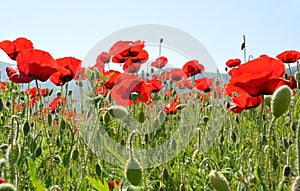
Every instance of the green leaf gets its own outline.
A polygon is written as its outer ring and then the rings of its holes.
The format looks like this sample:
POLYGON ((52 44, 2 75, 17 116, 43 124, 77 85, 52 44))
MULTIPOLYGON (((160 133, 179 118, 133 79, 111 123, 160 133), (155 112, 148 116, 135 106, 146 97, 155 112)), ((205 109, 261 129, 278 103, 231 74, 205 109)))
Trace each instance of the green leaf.
POLYGON ((32 184, 35 189, 36 190, 43 191, 47 191, 47 190, 44 186, 42 181, 38 180, 36 176, 36 169, 35 169, 33 160, 29 157, 27 157, 28 164, 30 176, 30 179, 32 184))
POLYGON ((96 190, 101 191, 109 191, 109 188, 108 184, 103 184, 102 181, 94 179, 95 178, 88 177, 87 178, 90 183, 96 190))
POLYGON ((84 178, 80 185, 78 191, 86 191, 87 189, 87 180, 85 179, 84 178))

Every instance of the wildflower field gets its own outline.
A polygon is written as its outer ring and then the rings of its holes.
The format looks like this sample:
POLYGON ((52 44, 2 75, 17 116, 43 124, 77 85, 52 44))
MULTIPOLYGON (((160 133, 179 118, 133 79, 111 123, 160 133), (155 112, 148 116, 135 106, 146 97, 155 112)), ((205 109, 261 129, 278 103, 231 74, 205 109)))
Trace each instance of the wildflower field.
MULTIPOLYGON (((168 58, 160 48, 165 40, 159 39, 159 55, 154 58, 147 49, 147 43, 140 39, 133 41, 122 39, 116 42, 107 50, 98 53, 97 59, 88 67, 82 66, 82 61, 71 56, 60 58, 53 58, 49 52, 39 49, 28 39, 22 37, 15 39, 0 39, 0 50, 17 63, 5 69, 9 80, 0 82, 0 191, 20 190, 57 191, 76 190, 80 191, 93 190, 103 191, 124 190, 185 191, 192 190, 242 191, 253 190, 300 190, 300 101, 299 97, 300 73, 291 69, 299 67, 300 51, 288 50, 277 55, 263 55, 256 57, 229 59, 226 63, 227 80, 218 73, 209 76, 206 72, 206 65, 200 60, 188 60, 179 68, 168 68, 168 58), (45 81, 52 83, 57 88, 41 87, 45 81), (109 68, 119 67, 119 70, 109 68)), ((246 48, 244 43, 240 49, 246 48)))

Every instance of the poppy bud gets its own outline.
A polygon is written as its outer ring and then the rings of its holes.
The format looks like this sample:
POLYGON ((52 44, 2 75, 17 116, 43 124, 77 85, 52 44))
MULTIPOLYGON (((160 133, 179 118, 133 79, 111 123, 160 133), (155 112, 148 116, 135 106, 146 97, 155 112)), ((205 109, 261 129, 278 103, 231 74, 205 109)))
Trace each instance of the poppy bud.
POLYGON ((283 169, 283 174, 286 178, 287 177, 290 175, 291 171, 291 167, 287 165, 285 165, 283 169))
POLYGON ((19 161, 21 152, 21 148, 19 144, 17 143, 15 143, 12 148, 11 146, 10 146, 7 151, 9 166, 13 166, 15 164, 19 161))
POLYGON ((297 71, 295 74, 295 78, 299 83, 300 79, 300 72, 297 71))
POLYGON ((0 111, 2 111, 4 106, 2 99, 1 97, 0 99, 0 111))
POLYGON ((300 189, 300 176, 297 176, 292 186, 292 191, 299 191, 300 189))
POLYGON ((264 95, 264 101, 265 105, 269 106, 270 108, 271 104, 271 96, 269 95, 264 95))
POLYGON ((99 79, 100 77, 100 73, 98 69, 96 67, 94 70, 95 75, 95 79, 99 79))
POLYGON ((59 89, 56 93, 57 98, 58 97, 61 97, 62 95, 61 89, 60 91, 59 89))
POLYGON ((134 158, 130 158, 127 162, 125 168, 125 176, 127 180, 130 184, 134 186, 138 186, 142 180, 142 172, 140 163, 135 159, 134 158))
POLYGON ((23 133, 26 137, 27 136, 30 130, 30 126, 28 121, 24 122, 23 125, 22 130, 23 128, 23 133))
POLYGON ((166 117, 166 113, 162 110, 161 110, 158 115, 158 119, 160 124, 163 124, 164 120, 165 122, 166 117))
POLYGON ((16 191, 16 190, 15 186, 9 183, 2 183, 4 184, 0 184, 0 191, 16 191))
POLYGON ((229 186, 227 180, 224 175, 217 171, 216 170, 212 170, 209 175, 211 184, 213 187, 214 188, 218 191, 229 191, 229 186))
POLYGON ((114 106, 110 106, 108 109, 109 114, 114 117, 117 118, 121 119, 122 118, 128 115, 128 112, 124 107, 115 105, 114 106))
POLYGON ((136 92, 132 92, 131 94, 131 98, 134 102, 135 101, 139 98, 139 94, 136 92))
POLYGON ((143 111, 140 111, 138 118, 138 122, 143 123, 145 120, 145 116, 143 111))
POLYGON ((105 124, 108 124, 109 123, 111 119, 110 120, 110 116, 108 112, 105 112, 103 116, 103 120, 105 124))
POLYGON ((287 111, 290 105, 291 99, 291 92, 290 88, 286 85, 283 85, 276 90, 272 96, 271 101, 271 110, 274 117, 277 118, 279 117, 287 111))
POLYGON ((162 173, 163 179, 167 182, 168 181, 170 176, 168 170, 165 168, 164 168, 162 173))

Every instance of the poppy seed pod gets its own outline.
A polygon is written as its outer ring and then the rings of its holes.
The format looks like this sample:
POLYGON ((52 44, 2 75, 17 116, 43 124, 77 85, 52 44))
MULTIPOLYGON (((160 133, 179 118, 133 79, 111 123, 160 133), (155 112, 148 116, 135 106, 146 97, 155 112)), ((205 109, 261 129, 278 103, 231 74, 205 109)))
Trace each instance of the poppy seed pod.
POLYGON ((228 191, 230 190, 227 179, 226 179, 224 175, 219 172, 215 170, 212 170, 209 175, 211 184, 213 187, 214 188, 218 191, 228 191))
POLYGON ((134 186, 138 186, 142 180, 142 172, 140 163, 135 159, 134 158, 130 158, 127 162, 125 168, 125 176, 127 180, 130 184, 134 186))
POLYGON ((299 83, 300 79, 300 72, 297 71, 295 74, 295 78, 299 83))
POLYGON ((271 104, 271 96, 269 95, 264 95, 264 101, 265 105, 269 106, 270 108, 271 104))
POLYGON ((119 119, 124 117, 128 115, 128 112, 124 107, 115 105, 110 107, 109 107, 108 111, 110 115, 116 118, 120 118, 119 119))
POLYGON ((290 105, 291 99, 291 92, 290 88, 286 85, 283 85, 276 90, 272 96, 271 101, 271 110, 274 117, 277 118, 279 117, 287 111, 290 105))

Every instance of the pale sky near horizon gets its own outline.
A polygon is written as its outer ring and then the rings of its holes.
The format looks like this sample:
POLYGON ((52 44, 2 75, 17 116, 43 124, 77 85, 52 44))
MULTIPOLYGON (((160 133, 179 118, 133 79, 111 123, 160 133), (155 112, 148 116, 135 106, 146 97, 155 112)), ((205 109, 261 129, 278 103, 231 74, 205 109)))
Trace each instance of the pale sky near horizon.
MULTIPOLYGON (((149 1, 137 0, 119 1, 115 0, 107 1, 60 1, 56 0, 46 1, 29 0, 25 1, 8 1, 0 0, 0 40, 13 40, 18 37, 22 36, 31 40, 36 48, 50 52, 56 58, 67 56, 72 56, 83 59, 92 47, 99 41, 112 33, 131 26, 146 24, 159 24, 172 26, 184 31, 199 40, 209 52, 219 67, 220 71, 224 72, 225 62, 231 58, 238 58, 243 59, 243 53, 240 49, 243 34, 247 36, 247 54, 257 57, 263 53, 273 57, 285 50, 300 50, 300 32, 299 19, 300 1, 294 0, 265 0, 241 1, 234 0, 220 1, 215 0, 205 1, 188 0, 184 1, 174 0, 155 0, 149 1)), ((0 61, 10 62, 8 58, 0 49, 0 61)))

